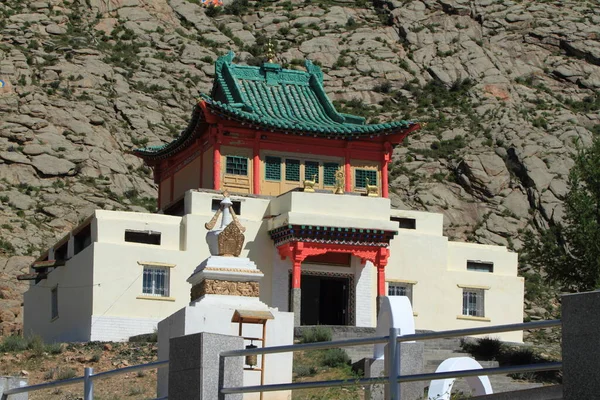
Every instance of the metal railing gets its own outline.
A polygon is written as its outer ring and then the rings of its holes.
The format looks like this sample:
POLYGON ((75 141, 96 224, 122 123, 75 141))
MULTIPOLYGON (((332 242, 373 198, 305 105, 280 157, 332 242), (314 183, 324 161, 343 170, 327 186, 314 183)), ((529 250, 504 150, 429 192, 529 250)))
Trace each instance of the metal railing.
POLYGON ((398 328, 391 328, 388 336, 341 340, 335 341, 312 343, 226 351, 220 353, 220 358, 271 354, 300 351, 335 348, 388 343, 388 349, 386 357, 392 356, 389 362, 389 376, 348 380, 337 380, 304 382, 233 387, 220 387, 220 394, 224 395, 299 389, 336 387, 345 386, 385 384, 389 385, 389 399, 394 400, 400 400, 400 383, 417 381, 499 374, 504 374, 556 370, 562 369, 562 362, 556 362, 533 364, 518 366, 477 369, 407 375, 400 376, 401 355, 399 343, 406 342, 487 334, 523 330, 540 329, 561 326, 561 320, 549 320, 487 327, 412 334, 400 337, 398 328))
MULTIPOLYGON (((28 386, 10 389, 3 393, 0 400, 8 400, 8 396, 22 393, 35 391, 80 383, 84 383, 84 400, 93 400, 94 396, 94 380, 99 379, 106 378, 120 374, 157 368, 159 367, 168 366, 169 361, 157 361, 145 364, 136 365, 108 371, 93 374, 93 368, 87 366, 84 370, 84 376, 28 386)), ((165 400, 165 397, 154 400, 165 400)))

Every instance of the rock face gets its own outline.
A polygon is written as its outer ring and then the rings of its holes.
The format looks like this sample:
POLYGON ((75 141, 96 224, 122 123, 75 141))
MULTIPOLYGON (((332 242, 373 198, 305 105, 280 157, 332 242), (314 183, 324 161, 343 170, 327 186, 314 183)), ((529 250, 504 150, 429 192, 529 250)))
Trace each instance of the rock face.
MULTIPOLYGON (((360 113, 370 119, 417 118, 429 124, 396 149, 390 175, 393 205, 444 213, 446 234, 457 239, 521 247, 521 232, 557 222, 563 217, 562 199, 567 191, 567 177, 578 145, 587 145, 600 130, 600 9, 593 2, 569 1, 558 3, 445 0, 385 0, 359 7, 347 2, 333 7, 329 2, 235 3, 216 17, 190 0, 111 0, 32 2, 6 0, 0 3, 0 98, 0 248, 6 257, 35 256, 96 208, 138 211, 157 195, 150 171, 126 151, 144 145, 157 145, 172 140, 186 124, 197 93, 210 91, 216 56, 232 48, 241 62, 256 63, 269 36, 277 47, 278 61, 291 68, 307 56, 322 65, 328 94, 343 112, 360 113)), ((19 324, 18 306, 9 301, 23 286, 0 287, 0 324, 19 324)), ((6 281, 21 270, 4 266, 6 281)))

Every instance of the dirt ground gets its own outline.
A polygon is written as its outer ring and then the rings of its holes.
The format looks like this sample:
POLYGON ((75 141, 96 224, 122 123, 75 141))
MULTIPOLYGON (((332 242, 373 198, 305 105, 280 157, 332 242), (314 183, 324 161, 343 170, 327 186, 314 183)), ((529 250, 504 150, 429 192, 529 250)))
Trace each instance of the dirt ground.
MULTIPOLYGON (((29 385, 48 382, 60 379, 83 376, 85 367, 93 367, 95 373, 156 361, 156 343, 89 343, 87 344, 63 344, 60 354, 52 354, 45 352, 40 354, 28 350, 20 352, 2 353, 0 357, 0 375, 20 376, 28 379, 29 385)), ((94 400, 119 400, 124 399, 139 400, 156 398, 156 370, 143 371, 127 373, 113 377, 94 381, 94 400)), ((83 398, 83 383, 30 392, 29 399, 34 400, 74 400, 83 398)))

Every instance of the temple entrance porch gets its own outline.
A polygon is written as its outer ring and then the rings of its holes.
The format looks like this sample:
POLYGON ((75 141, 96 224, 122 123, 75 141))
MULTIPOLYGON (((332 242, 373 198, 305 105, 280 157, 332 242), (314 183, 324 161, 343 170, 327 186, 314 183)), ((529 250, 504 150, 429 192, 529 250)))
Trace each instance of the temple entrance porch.
MULTIPOLYGON (((307 271, 302 274, 301 308, 300 325, 338 325, 343 326, 350 325, 354 325, 355 318, 353 313, 355 300, 354 289, 354 275, 335 274, 336 276, 328 276, 329 274, 317 271, 307 271)), ((291 288, 291 275, 290 273, 289 286, 289 293, 292 293, 291 288)), ((294 299, 290 295, 290 302, 294 299)))

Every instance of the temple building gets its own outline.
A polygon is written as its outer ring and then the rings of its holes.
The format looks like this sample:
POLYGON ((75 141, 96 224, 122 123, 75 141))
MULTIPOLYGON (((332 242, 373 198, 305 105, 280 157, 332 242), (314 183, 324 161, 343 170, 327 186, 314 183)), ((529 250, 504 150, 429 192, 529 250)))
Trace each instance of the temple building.
MULTIPOLYGON (((214 84, 210 95, 200 95, 188 126, 173 143, 134 151, 154 170, 154 178, 159 189, 157 214, 97 210, 85 222, 41 256, 24 279, 33 280, 25 296, 24 330, 42 335, 47 340, 123 340, 135 334, 151 332, 158 322, 190 303, 190 284, 185 281, 210 253, 204 240, 206 223, 218 209, 226 190, 237 218, 246 229, 246 243, 240 255, 253 261, 264 276, 255 295, 264 303, 283 312, 293 311, 296 325, 332 325, 375 326, 379 296, 407 296, 412 302, 417 330, 440 330, 522 322, 524 281, 517 274, 517 254, 499 246, 451 242, 443 234, 442 214, 391 209, 388 193, 388 167, 393 150, 407 135, 420 128, 418 122, 404 121, 366 125, 364 118, 338 112, 326 95, 321 69, 307 60, 305 71, 285 69, 270 60, 258 67, 234 64, 231 52, 216 61, 214 84)), ((498 335, 506 340, 522 341, 522 332, 511 332, 498 335)), ((226 286, 214 290, 228 292, 226 286)))

